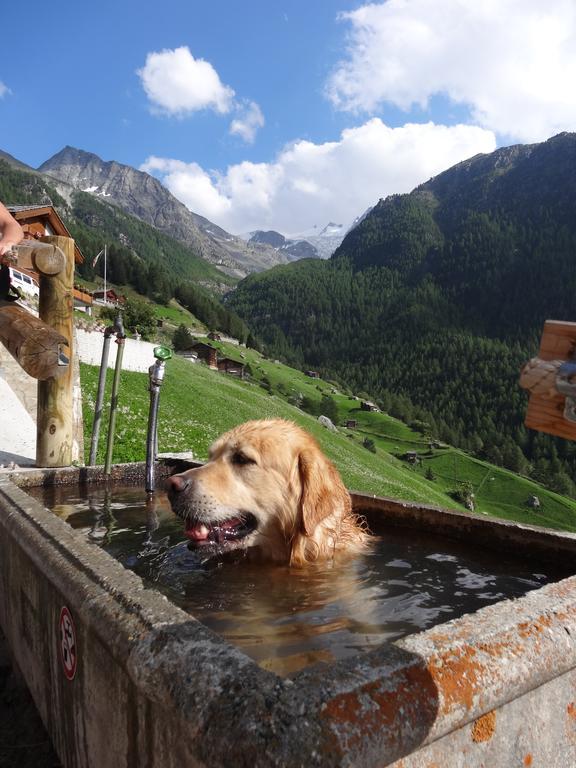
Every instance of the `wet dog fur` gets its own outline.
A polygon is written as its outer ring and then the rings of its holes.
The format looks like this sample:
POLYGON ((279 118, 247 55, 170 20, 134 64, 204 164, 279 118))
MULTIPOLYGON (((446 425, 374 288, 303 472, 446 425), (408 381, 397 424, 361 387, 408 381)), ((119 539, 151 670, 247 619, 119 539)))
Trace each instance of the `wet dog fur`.
POLYGON ((185 530, 191 547, 216 555, 235 550, 243 551, 250 559, 302 566, 308 563, 326 561, 342 554, 354 554, 366 549, 370 538, 362 522, 352 511, 351 499, 335 467, 323 453, 314 438, 294 423, 279 419, 247 421, 216 439, 210 450, 209 459, 205 465, 171 476, 167 481, 168 494, 173 511, 185 521, 185 530))

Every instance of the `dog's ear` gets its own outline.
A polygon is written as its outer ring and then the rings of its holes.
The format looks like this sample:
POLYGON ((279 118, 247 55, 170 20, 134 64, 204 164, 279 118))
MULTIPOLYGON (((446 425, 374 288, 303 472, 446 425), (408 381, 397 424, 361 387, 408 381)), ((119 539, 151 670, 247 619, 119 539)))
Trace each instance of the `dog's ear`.
POLYGON ((321 521, 337 511, 343 514, 349 511, 351 503, 349 495, 337 471, 330 461, 319 450, 304 450, 299 457, 299 470, 302 490, 300 499, 301 517, 303 532, 306 536, 310 536, 321 521))

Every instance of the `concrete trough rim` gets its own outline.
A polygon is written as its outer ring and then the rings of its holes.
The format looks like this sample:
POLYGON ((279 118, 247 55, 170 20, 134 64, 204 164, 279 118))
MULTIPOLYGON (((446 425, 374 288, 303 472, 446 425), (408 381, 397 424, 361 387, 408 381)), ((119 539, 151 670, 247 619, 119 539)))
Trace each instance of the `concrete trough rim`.
MULTIPOLYGON (((388 765, 576 667, 576 576, 548 585, 515 600, 505 600, 436 627, 334 664, 314 666, 284 679, 264 669, 144 583, 104 551, 94 547, 20 488, 48 477, 44 470, 16 470, 0 473, 0 536, 15 534, 30 560, 49 570, 53 585, 62 592, 66 582, 68 608, 101 632, 103 640, 142 693, 185 720, 204 766, 226 766, 232 748, 244 757, 237 765, 266 766, 330 765, 388 765), (174 685, 176 670, 186 669, 187 686, 174 685), (109 629, 122 612, 128 613, 118 632, 109 629), (217 712, 235 713, 228 717, 217 717, 217 712)), ((549 539, 554 547, 559 540, 569 551, 576 552, 576 536, 492 520, 503 532, 528 530, 549 539)), ((57 470, 51 477, 74 483, 81 473, 87 479, 99 476, 100 468, 57 470)), ((449 515, 452 521, 471 516, 424 505, 413 505, 436 515, 449 515)), ((353 494, 359 502, 376 501, 372 496, 353 494)), ((112 475, 119 480, 124 469, 116 464, 112 475)), ((390 500, 401 507, 410 508, 409 503, 390 500)), ((472 518, 486 525, 487 518, 472 518)))

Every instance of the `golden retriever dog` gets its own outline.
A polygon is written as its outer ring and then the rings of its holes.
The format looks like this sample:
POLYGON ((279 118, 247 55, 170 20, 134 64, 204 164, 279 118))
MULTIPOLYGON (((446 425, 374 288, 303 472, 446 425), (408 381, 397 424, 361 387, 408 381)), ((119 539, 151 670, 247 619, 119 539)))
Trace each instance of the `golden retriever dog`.
POLYGON ((167 481, 168 495, 173 511, 185 521, 185 533, 192 547, 205 549, 208 555, 243 549, 250 559, 297 565, 328 560, 339 554, 360 552, 366 548, 369 536, 361 520, 352 513, 350 497, 337 471, 310 435, 292 422, 279 419, 247 421, 215 440, 210 450, 208 462, 203 466, 173 475, 167 481))

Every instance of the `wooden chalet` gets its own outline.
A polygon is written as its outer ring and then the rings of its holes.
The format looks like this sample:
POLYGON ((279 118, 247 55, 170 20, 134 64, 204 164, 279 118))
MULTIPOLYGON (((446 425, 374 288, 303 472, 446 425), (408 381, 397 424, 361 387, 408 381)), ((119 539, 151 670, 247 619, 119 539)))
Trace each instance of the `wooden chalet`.
MULTIPOLYGON (((70 238, 72 237, 66 226, 52 205, 6 205, 7 209, 18 222, 22 228, 27 238, 37 239, 44 236, 57 235, 70 238)), ((75 242, 75 264, 80 264, 84 262, 84 256, 75 242)))
POLYGON ((380 412, 380 410, 378 406, 374 403, 370 401, 362 401, 361 404, 361 410, 365 411, 376 412, 380 412))
MULTIPOLYGON (((24 231, 25 239, 38 239, 45 236, 61 236, 72 238, 71 234, 55 209, 52 205, 40 204, 38 205, 6 205, 7 209, 18 222, 24 231)), ((92 297, 75 286, 74 291, 74 306, 89 313, 92 305, 92 297)), ((84 262, 84 257, 76 242, 74 248, 74 259, 76 265, 84 262)), ((33 270, 22 270, 38 281, 39 275, 33 270)))
POLYGON ((345 427, 351 429, 356 429, 358 425, 358 421, 355 419, 347 419, 345 422, 345 427))
POLYGON ((244 364, 235 360, 225 357, 227 358, 218 358, 217 363, 218 370, 238 377, 242 379, 244 378, 245 368, 244 364))
POLYGON ((208 367, 218 371, 218 361, 217 350, 212 346, 202 342, 197 342, 191 346, 191 351, 196 353, 198 359, 206 363, 208 367))
POLYGON ((95 302, 100 303, 105 303, 109 304, 116 305, 120 304, 124 302, 124 298, 118 294, 112 289, 107 289, 105 293, 104 290, 99 290, 93 291, 92 296, 95 302))
POLYGON ((320 379, 320 375, 318 371, 308 370, 304 372, 306 376, 316 379, 320 379))

